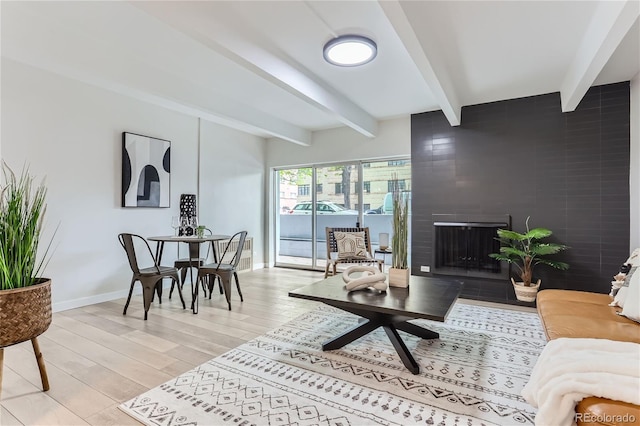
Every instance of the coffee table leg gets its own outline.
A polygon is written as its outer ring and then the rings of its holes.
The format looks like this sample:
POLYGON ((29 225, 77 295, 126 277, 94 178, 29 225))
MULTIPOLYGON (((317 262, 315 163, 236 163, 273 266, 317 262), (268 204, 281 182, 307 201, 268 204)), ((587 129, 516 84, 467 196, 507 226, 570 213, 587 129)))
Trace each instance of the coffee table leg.
POLYGON ((322 350, 331 350, 338 349, 369 333, 379 327, 381 323, 376 321, 366 320, 346 331, 340 335, 323 343, 322 346, 322 350))
POLYGON ((413 357, 403 341, 399 335, 396 329, 393 325, 384 325, 383 327, 389 339, 393 345, 401 359, 406 368, 414 375, 419 373, 419 366, 413 357))
POLYGON ((433 331, 416 325, 411 323, 405 322, 401 322, 403 323, 398 323, 394 324, 396 329, 400 330, 421 338, 426 339, 435 339, 439 338, 439 334, 433 331))

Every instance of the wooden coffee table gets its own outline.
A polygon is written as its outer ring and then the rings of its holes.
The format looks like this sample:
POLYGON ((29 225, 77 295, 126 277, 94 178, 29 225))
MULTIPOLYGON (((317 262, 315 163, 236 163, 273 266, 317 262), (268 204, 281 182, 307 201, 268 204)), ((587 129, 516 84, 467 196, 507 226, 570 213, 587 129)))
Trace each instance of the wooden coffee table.
POLYGON ((332 350, 340 348, 371 332, 379 327, 383 327, 387 335, 407 369, 414 374, 419 374, 419 366, 401 338, 398 332, 400 330, 425 339, 435 339, 439 337, 438 333, 408 322, 409 320, 420 318, 443 322, 460 294, 463 284, 430 277, 411 276, 409 288, 399 288, 391 287, 385 292, 368 289, 351 292, 347 291, 341 274, 289 292, 289 296, 321 302, 355 314, 361 317, 359 324, 322 344, 322 350, 332 350))

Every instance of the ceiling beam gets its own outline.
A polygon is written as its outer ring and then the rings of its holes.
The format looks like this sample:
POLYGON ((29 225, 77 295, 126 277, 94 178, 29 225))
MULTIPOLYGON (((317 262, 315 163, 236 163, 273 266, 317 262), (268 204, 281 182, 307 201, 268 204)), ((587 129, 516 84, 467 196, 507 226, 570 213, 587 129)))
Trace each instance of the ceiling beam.
MULTIPOLYGON (((372 139, 377 135, 377 120, 363 109, 329 86, 313 78, 313 73, 285 59, 283 54, 270 50, 256 37, 250 41, 240 38, 236 25, 233 29, 233 33, 225 37, 218 37, 214 40, 206 34, 206 29, 200 30, 192 24, 187 26, 183 23, 171 22, 170 24, 199 42, 214 51, 311 105, 328 113, 347 126, 372 139)), ((251 33, 248 28, 244 33, 251 33)))
POLYGON ((458 100, 452 83, 449 78, 444 60, 431 49, 421 43, 399 1, 395 0, 379 0, 378 2, 406 49, 438 103, 449 122, 453 127, 461 124, 461 106, 458 100))
MULTIPOLYGON (((122 73, 114 66, 114 60, 107 53, 114 48, 99 37, 99 33, 83 32, 82 26, 68 26, 58 15, 41 13, 37 6, 28 2, 16 2, 11 5, 11 19, 3 22, 2 35, 2 57, 6 58, 133 98, 192 116, 198 117, 261 137, 276 137, 305 146, 311 145, 311 132, 253 107, 221 96, 214 96, 204 89, 198 92, 199 97, 185 97, 183 93, 197 91, 188 80, 175 78, 173 85, 164 85, 155 78, 150 78, 148 69, 139 55, 124 51, 113 56, 127 58, 128 73, 122 73), (48 43, 43 43, 39 32, 34 32, 32 28, 46 29, 49 36, 48 43), (93 49, 85 49, 86 43, 91 43, 93 49), (79 56, 78 51, 84 52, 79 56)), ((128 17, 125 12, 132 11, 147 19, 148 15, 138 9, 121 2, 117 7, 127 9, 120 13, 128 17)), ((166 31, 163 23, 152 27, 146 26, 147 30, 166 31)), ((169 72, 161 68, 154 70, 156 75, 163 73, 170 77, 169 72)), ((118 13, 120 8, 109 9, 113 13, 118 13)))
POLYGON ((560 89, 562 110, 564 112, 574 111, 617 48, 640 15, 640 2, 636 0, 627 0, 623 2, 601 2, 595 10, 592 20, 570 65, 564 78, 560 89))
POLYGON ((300 99, 308 104, 329 114, 345 125, 370 138, 377 136, 377 120, 362 108, 324 82, 318 79, 312 72, 286 56, 283 52, 269 47, 264 40, 264 35, 257 31, 239 16, 232 23, 228 21, 229 14, 235 13, 231 3, 211 3, 208 9, 181 7, 180 13, 173 13, 173 9, 178 4, 169 2, 161 8, 156 3, 150 8, 143 2, 133 2, 135 6, 158 18, 174 29, 181 32, 214 53, 218 54, 300 99), (227 16, 226 21, 220 16, 227 16))

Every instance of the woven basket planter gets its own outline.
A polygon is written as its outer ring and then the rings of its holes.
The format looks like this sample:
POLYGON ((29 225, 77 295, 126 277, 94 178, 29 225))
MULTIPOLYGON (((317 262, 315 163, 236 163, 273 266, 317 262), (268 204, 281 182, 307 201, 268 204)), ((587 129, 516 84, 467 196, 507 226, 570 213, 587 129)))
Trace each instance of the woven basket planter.
POLYGON ((0 348, 6 347, 32 339, 38 336, 48 329, 52 319, 51 298, 51 280, 42 278, 39 284, 17 289, 0 291, 0 325, 0 348))
POLYGON ((526 286, 521 282, 517 282, 512 278, 511 278, 516 296, 519 301, 528 302, 535 302, 537 295, 541 282, 539 279, 536 284, 532 283, 531 286, 526 286))

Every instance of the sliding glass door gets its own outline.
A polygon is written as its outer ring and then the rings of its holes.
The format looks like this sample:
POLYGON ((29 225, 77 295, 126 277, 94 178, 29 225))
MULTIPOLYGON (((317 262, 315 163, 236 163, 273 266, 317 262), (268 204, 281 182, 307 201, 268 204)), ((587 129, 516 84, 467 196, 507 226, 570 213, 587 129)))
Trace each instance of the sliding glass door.
POLYGON ((277 206, 277 217, 276 261, 276 265, 286 265, 310 268, 314 267, 313 262, 314 253, 312 236, 313 210, 314 197, 311 190, 313 179, 313 168, 297 168, 278 171, 277 206))
POLYGON ((317 251, 314 266, 324 269, 326 265, 327 250, 326 241, 326 227, 355 227, 360 223, 359 198, 359 165, 355 163, 344 164, 316 167, 317 189, 317 196, 315 230, 317 251))
MULTIPOLYGON (((276 223, 275 260, 277 266, 324 269, 326 262, 326 227, 346 227, 369 226, 374 250, 378 248, 380 235, 388 234, 391 239, 392 209, 390 193, 394 180, 398 180, 400 187, 408 190, 410 186, 411 170, 409 160, 391 160, 393 161, 339 163, 309 167, 278 170, 275 191, 279 195, 276 199, 276 223)), ((378 257, 390 262, 392 256, 379 253, 378 257)))

